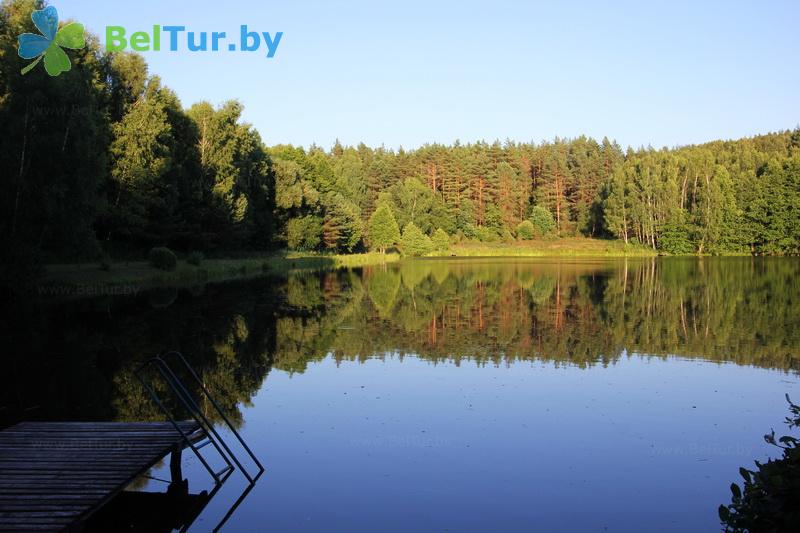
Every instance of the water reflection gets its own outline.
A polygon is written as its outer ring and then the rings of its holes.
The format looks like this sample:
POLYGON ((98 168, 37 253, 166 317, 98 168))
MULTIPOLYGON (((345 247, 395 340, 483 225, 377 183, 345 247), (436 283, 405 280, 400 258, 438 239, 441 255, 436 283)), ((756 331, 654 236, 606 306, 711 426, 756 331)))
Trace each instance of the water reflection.
POLYGON ((536 359, 586 366, 612 363, 627 352, 659 356, 678 355, 788 370, 797 368, 799 314, 792 303, 800 291, 797 261, 738 259, 708 260, 678 259, 606 262, 550 262, 473 260, 421 261, 367 268, 360 272, 333 272, 322 275, 295 274, 286 283, 286 303, 290 308, 277 319, 276 368, 302 372, 308 361, 321 359, 330 352, 339 360, 410 353, 432 360, 472 361, 497 363, 536 359))
POLYGON ((627 352, 660 357, 675 355, 785 370, 798 370, 800 318, 795 301, 800 291, 800 262, 790 259, 730 258, 620 261, 426 260, 332 272, 292 272, 285 278, 211 287, 198 291, 163 290, 137 297, 119 297, 69 302, 29 301, 4 309, 2 336, 10 348, 2 377, 0 421, 4 426, 22 419, 144 420, 162 417, 131 372, 143 359, 165 349, 177 349, 188 355, 209 389, 237 423, 241 423, 240 406, 246 406, 272 368, 302 373, 309 363, 331 355, 338 361, 411 354, 427 360, 497 364, 533 359, 583 367, 612 364, 627 352))

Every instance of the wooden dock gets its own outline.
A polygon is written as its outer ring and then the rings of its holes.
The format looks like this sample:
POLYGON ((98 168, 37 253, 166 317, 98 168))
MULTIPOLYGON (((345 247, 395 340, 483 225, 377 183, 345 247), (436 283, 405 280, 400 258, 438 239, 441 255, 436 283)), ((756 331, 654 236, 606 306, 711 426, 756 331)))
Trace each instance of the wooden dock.
MULTIPOLYGON (((135 479, 173 451, 173 461, 187 444, 170 422, 141 423, 23 422, 0 432, 0 531, 79 531, 87 518, 107 503, 135 479)), ((201 438, 204 433, 196 422, 179 422, 181 430, 193 440, 201 438)))

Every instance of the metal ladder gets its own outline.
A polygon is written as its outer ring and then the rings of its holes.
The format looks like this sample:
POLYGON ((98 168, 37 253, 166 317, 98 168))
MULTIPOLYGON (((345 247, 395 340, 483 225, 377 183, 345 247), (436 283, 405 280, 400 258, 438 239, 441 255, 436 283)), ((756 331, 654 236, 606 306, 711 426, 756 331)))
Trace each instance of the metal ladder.
POLYGON ((148 392, 152 399, 162 411, 214 480, 216 486, 221 484, 234 472, 234 464, 240 470, 249 482, 248 492, 265 470, 263 466, 238 432, 190 365, 181 353, 176 351, 168 351, 151 358, 141 365, 134 373, 148 392), (169 364, 171 360, 181 366, 196 383, 224 422, 257 467, 258 471, 254 476, 244 467, 238 458, 205 415, 185 386, 169 364), (152 382, 145 375, 145 370, 155 368, 182 405, 200 427, 202 432, 200 437, 187 434, 181 429, 172 413, 159 396, 152 382), (222 469, 215 471, 199 451, 211 443, 226 464, 222 469))

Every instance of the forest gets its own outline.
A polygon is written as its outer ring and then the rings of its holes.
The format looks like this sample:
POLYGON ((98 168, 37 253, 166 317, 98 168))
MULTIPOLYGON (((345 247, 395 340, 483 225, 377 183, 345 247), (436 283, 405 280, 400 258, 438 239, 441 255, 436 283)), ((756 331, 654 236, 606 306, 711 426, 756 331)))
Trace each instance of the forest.
POLYGON ((439 243, 471 241, 512 243, 519 240, 573 236, 613 239, 671 254, 796 254, 800 249, 800 128, 742 139, 681 147, 624 149, 613 140, 583 137, 524 143, 504 141, 423 145, 413 150, 334 144, 331 149, 265 144, 256 129, 242 120, 243 106, 234 99, 216 106, 202 101, 188 107, 150 71, 141 55, 103 50, 97 37, 87 33, 87 47, 70 52, 72 70, 54 79, 38 68, 22 76, 25 61, 17 55, 17 35, 34 29, 30 18, 33 2, 4 0, 0 9, 0 206, 4 274, 35 271, 38 264, 69 261, 93 261, 104 255, 141 258, 150 247, 167 246, 181 253, 196 251, 215 254, 283 248, 345 252, 392 247, 423 252, 437 245, 424 242, 434 236, 439 243))

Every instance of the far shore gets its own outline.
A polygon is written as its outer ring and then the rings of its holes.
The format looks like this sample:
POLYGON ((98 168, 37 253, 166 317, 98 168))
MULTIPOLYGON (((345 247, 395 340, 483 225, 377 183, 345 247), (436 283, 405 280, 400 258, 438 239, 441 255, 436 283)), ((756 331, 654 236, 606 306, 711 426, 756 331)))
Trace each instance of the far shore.
MULTIPOLYGON (((401 255, 395 251, 346 254, 282 251, 263 255, 251 254, 243 258, 206 258, 197 266, 180 259, 177 266, 173 271, 158 270, 145 261, 113 261, 104 268, 97 262, 48 265, 38 287, 38 294, 57 297, 78 297, 137 293, 151 288, 168 287, 180 288, 281 274, 293 270, 316 270, 361 267, 401 261, 401 255)), ((650 248, 625 244, 619 241, 582 238, 522 241, 503 243, 477 243, 469 242, 454 244, 447 250, 431 252, 426 258, 456 257, 561 258, 577 257, 586 258, 631 258, 654 257, 660 254, 650 248)))

